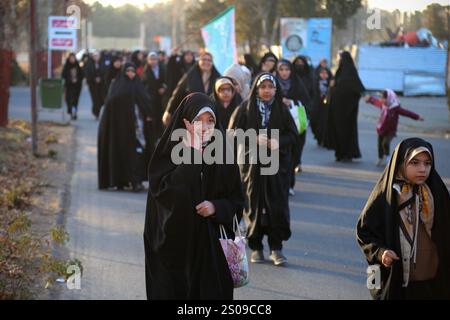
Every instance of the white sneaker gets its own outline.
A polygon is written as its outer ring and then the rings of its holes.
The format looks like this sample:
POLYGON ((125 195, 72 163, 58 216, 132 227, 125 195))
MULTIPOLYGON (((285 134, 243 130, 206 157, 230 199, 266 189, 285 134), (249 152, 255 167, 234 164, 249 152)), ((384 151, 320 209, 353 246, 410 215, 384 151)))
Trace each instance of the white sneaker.
POLYGON ((386 164, 385 160, 386 158, 384 155, 383 157, 379 159, 376 163, 376 166, 380 167, 385 165, 386 164))
POLYGON ((290 196, 294 196, 295 194, 295 192, 293 188, 290 188, 289 190, 289 194, 290 196))

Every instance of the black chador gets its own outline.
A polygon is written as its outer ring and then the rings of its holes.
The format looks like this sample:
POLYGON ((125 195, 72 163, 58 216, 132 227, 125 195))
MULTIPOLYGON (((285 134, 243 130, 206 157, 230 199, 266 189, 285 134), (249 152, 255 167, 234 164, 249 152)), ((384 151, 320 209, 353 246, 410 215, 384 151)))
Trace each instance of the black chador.
MULTIPOLYGON (((244 101, 231 118, 229 127, 235 129, 255 129, 258 133, 262 129, 267 129, 268 135, 274 129, 279 129, 279 170, 273 175, 261 175, 262 166, 261 162, 240 164, 241 178, 246 196, 246 206, 244 210, 244 215, 248 228, 247 234, 250 248, 255 251, 263 250, 262 240, 264 235, 268 235, 270 250, 281 250, 283 241, 287 240, 291 237, 288 197, 290 182, 290 175, 292 167, 292 155, 297 145, 297 131, 293 120, 287 107, 283 105, 281 88, 275 77, 268 73, 261 73, 255 79, 248 101, 244 101), (276 92, 274 98, 268 102, 261 101, 258 96, 258 88, 264 81, 271 81, 276 87, 276 92)), ((245 153, 248 153, 248 145, 245 144, 245 153)))
POLYGON ((101 117, 98 132, 98 177, 99 189, 104 189, 114 187, 121 189, 131 184, 136 189, 145 178, 145 150, 147 143, 144 132, 146 126, 152 115, 151 113, 150 100, 141 82, 136 75, 131 80, 126 72, 135 72, 134 64, 126 63, 118 80, 114 81, 111 85, 101 117))
MULTIPOLYGON (((147 299, 199 299, 204 300, 233 298, 233 283, 228 265, 219 241, 219 224, 223 225, 231 238, 233 238, 232 225, 233 216, 237 213, 238 218, 242 217, 243 196, 238 166, 234 164, 226 164, 186 163, 177 165, 172 161, 171 152, 181 141, 171 141, 174 130, 185 129, 184 119, 192 123, 205 109, 217 119, 216 110, 210 98, 202 93, 192 93, 185 98, 175 112, 156 149, 148 170, 149 186, 144 235, 147 299), (196 206, 205 201, 213 203, 216 212, 211 216, 204 217, 197 213, 196 206)), ((203 159, 199 150, 191 147, 185 147, 193 157, 203 159)), ((215 128, 221 130, 220 122, 215 121, 215 128)))
POLYGON ((435 169, 433 148, 429 143, 419 138, 410 138, 401 142, 395 149, 390 161, 373 190, 359 218, 357 226, 357 240, 364 254, 369 265, 378 265, 381 275, 380 290, 375 287, 371 292, 374 299, 450 299, 450 197, 446 186, 435 169), (404 169, 414 156, 422 151, 429 154, 431 161, 431 169, 428 179, 421 185, 414 185, 405 178, 404 169), (382 256, 385 250, 392 250, 399 258, 389 268, 382 265, 382 256))

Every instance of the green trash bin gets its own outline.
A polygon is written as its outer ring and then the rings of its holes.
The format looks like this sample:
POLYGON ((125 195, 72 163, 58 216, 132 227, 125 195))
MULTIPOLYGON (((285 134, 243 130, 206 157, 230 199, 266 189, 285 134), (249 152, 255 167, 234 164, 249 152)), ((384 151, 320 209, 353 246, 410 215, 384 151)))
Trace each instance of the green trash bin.
POLYGON ((41 78, 39 82, 40 93, 41 97, 41 107, 51 109, 61 109, 63 105, 64 80, 60 78, 41 78))

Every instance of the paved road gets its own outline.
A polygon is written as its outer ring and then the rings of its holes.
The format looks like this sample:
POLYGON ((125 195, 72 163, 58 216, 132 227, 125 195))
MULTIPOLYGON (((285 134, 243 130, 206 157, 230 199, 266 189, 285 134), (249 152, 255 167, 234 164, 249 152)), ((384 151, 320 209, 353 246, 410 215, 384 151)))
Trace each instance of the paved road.
MULTIPOLYGON (((363 112, 359 120, 359 136, 363 157, 360 161, 349 164, 335 163, 333 152, 324 150, 316 146, 310 133, 304 152, 304 172, 297 177, 296 194, 290 201, 292 230, 293 236, 285 245, 285 252, 289 259, 288 267, 275 267, 270 263, 250 266, 251 282, 248 286, 235 290, 235 299, 370 299, 365 286, 365 263, 354 236, 357 217, 382 170, 373 165, 376 159, 376 139, 374 120, 363 112)), ((142 239, 146 194, 97 191, 96 152, 97 123, 90 113, 90 101, 86 90, 83 91, 79 120, 75 122, 77 147, 74 172, 71 184, 71 199, 65 222, 71 239, 67 246, 67 253, 83 261, 84 271, 81 290, 70 291, 62 287, 59 299, 145 299, 144 268, 144 257, 142 239)), ((393 146, 405 137, 422 136, 431 142, 435 148, 437 169, 445 179, 446 184, 450 187, 450 143, 441 134, 413 132, 414 127, 402 127, 405 131, 401 131, 393 142, 393 146)), ((28 118, 27 88, 12 88, 10 117, 28 118)), ((61 114, 40 114, 43 119, 61 119, 61 114)))

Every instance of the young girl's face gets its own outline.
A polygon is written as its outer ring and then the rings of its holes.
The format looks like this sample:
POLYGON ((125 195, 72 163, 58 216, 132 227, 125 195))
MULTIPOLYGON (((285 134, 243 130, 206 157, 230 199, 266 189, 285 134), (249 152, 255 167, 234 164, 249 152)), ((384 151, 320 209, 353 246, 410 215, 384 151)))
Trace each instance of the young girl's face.
POLYGON ((430 156, 427 152, 423 152, 418 154, 406 165, 405 172, 405 178, 411 183, 420 185, 424 183, 428 178, 430 174, 432 163, 430 156))
POLYGON ((208 112, 204 112, 206 113, 203 113, 194 120, 192 124, 192 130, 198 130, 197 133, 202 139, 202 141, 208 141, 211 139, 215 125, 215 120, 212 114, 208 112))
POLYGON ((221 86, 220 87, 218 90, 218 96, 221 101, 225 103, 229 103, 233 97, 233 89, 230 84, 226 84, 221 86))
POLYGON ((278 67, 278 71, 279 75, 282 80, 285 80, 289 79, 290 75, 291 75, 291 71, 289 67, 285 64, 280 64, 278 67))
POLYGON ((274 97, 276 92, 276 88, 270 80, 264 80, 260 86, 258 88, 258 95, 261 100, 265 101, 269 101, 274 97))
POLYGON ((327 74, 326 70, 321 70, 320 74, 320 78, 323 80, 327 80, 328 78, 328 72, 327 74))
POLYGON ((275 65, 275 61, 271 59, 264 61, 261 67, 262 71, 265 72, 271 72, 273 69, 275 65))

